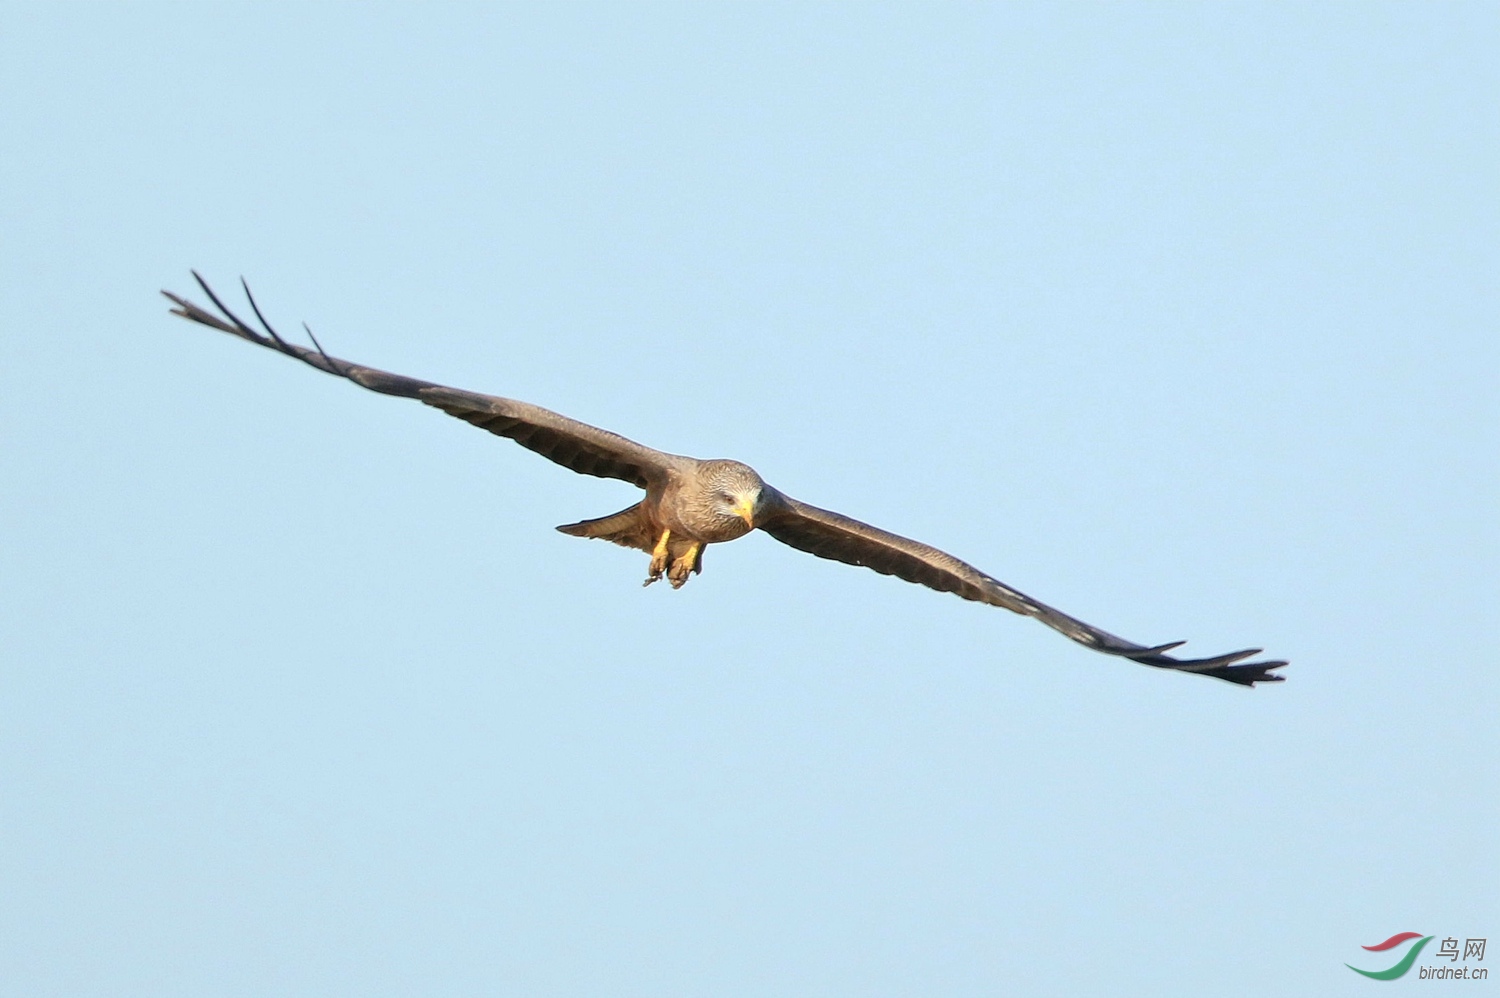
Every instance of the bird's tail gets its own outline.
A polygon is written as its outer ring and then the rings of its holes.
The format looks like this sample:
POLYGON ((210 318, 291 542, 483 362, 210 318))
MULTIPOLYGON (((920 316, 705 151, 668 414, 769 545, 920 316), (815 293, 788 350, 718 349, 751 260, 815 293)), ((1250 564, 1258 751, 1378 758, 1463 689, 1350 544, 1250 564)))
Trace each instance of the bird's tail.
POLYGON ((637 503, 625 509, 605 517, 557 526, 557 530, 571 536, 602 539, 624 546, 648 552, 652 551, 656 540, 641 510, 641 504, 637 503))

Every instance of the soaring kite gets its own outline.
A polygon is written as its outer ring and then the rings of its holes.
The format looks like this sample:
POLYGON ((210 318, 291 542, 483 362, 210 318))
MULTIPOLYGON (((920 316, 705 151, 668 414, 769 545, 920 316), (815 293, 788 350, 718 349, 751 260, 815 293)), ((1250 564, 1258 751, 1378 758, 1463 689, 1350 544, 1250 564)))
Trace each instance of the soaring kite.
POLYGON ((734 540, 758 528, 790 547, 1032 617, 1092 650, 1160 668, 1211 676, 1245 686, 1284 679, 1271 672, 1286 661, 1241 662, 1261 652, 1254 648, 1203 659, 1176 659, 1164 654, 1185 642, 1146 646, 1127 641, 1039 602, 940 550, 791 498, 769 485, 749 466, 730 460, 702 460, 669 454, 526 402, 459 390, 355 364, 326 354, 308 328, 313 350, 287 342, 268 324, 245 285, 245 294, 264 332, 257 332, 233 314, 196 272, 192 274, 223 318, 169 292, 162 292, 177 306, 172 313, 274 350, 372 391, 415 399, 515 442, 575 472, 626 481, 645 491, 643 500, 613 515, 557 527, 568 535, 605 540, 651 554, 647 586, 665 576, 675 590, 701 569, 706 545, 734 540))

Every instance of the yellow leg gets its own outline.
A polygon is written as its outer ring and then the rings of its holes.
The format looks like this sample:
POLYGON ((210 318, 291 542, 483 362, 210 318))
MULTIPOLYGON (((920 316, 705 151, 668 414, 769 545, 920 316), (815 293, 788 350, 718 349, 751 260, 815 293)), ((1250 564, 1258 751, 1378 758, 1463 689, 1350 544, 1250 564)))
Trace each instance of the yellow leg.
POLYGON ((702 545, 698 542, 693 542, 684 554, 674 561, 668 575, 668 580, 674 589, 680 588, 687 580, 697 564, 702 545))
POLYGON ((666 571, 668 558, 668 545, 671 533, 670 529, 664 529, 658 541, 653 550, 648 577, 642 585, 647 586, 662 578, 666 571))

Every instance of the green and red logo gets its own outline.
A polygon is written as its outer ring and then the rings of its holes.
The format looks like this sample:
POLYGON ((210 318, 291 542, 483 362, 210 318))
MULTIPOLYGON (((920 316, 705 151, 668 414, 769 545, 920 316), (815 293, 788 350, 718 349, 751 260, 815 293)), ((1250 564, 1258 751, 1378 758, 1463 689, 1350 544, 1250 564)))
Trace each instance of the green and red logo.
MULTIPOLYGON (((1423 980, 1479 980, 1488 978, 1488 969, 1478 965, 1484 961, 1487 942, 1487 937, 1468 937, 1461 940, 1455 936, 1446 936, 1440 942, 1434 958, 1439 962, 1435 965, 1422 965, 1417 976, 1423 980)), ((1353 971, 1371 979, 1387 981, 1401 978, 1409 972, 1426 945, 1437 936, 1413 932, 1402 932, 1394 935, 1379 944, 1361 947, 1367 951, 1381 953, 1394 952, 1404 945, 1410 944, 1403 955, 1391 966, 1384 970, 1366 970, 1346 964, 1353 971)))
POLYGON ((1414 932, 1402 932, 1394 935, 1383 942, 1361 948, 1373 952, 1384 952, 1392 950, 1413 939, 1417 940, 1395 964, 1386 970, 1376 971, 1365 970, 1346 964, 1352 970, 1367 977, 1378 980, 1393 980, 1401 977, 1409 971, 1422 950, 1433 937, 1414 932))

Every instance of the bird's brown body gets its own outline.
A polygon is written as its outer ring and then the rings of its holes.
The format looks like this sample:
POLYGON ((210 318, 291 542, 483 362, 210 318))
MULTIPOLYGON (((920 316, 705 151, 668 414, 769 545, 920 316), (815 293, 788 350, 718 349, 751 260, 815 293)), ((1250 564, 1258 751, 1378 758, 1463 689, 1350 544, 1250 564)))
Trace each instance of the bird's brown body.
POLYGON ((1286 661, 1241 662, 1260 651, 1252 649, 1201 659, 1177 659, 1165 654, 1183 642, 1152 646, 1139 645, 1069 616, 1010 587, 945 552, 845 516, 792 499, 768 485, 749 466, 730 460, 701 460, 659 451, 530 403, 455 389, 349 362, 325 354, 314 338, 315 350, 291 344, 278 335, 249 300, 265 332, 256 331, 236 317, 195 273, 201 287, 222 313, 223 318, 166 291, 180 316, 291 356, 315 368, 379 393, 412 398, 520 444, 575 472, 626 481, 646 491, 641 501, 613 515, 558 527, 565 534, 606 540, 652 554, 647 585, 665 576, 676 589, 701 568, 705 546, 734 540, 758 528, 791 547, 1032 617, 1093 650, 1164 669, 1208 675, 1246 686, 1283 679, 1272 672, 1286 661))
POLYGON ((669 468, 661 485, 648 485, 645 497, 634 505, 608 517, 557 527, 569 535, 602 539, 650 553, 652 557, 646 586, 666 575, 673 588, 680 588, 693 572, 701 572, 704 548, 709 544, 735 540, 753 530, 756 509, 766 510, 779 498, 748 465, 726 460, 699 461, 681 458, 681 466, 669 468))

